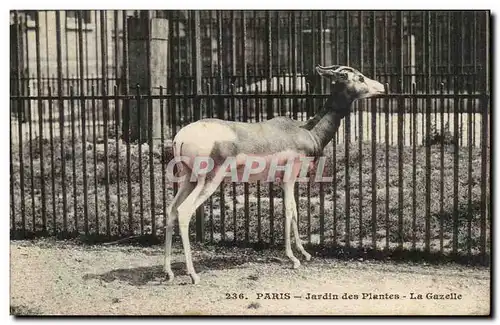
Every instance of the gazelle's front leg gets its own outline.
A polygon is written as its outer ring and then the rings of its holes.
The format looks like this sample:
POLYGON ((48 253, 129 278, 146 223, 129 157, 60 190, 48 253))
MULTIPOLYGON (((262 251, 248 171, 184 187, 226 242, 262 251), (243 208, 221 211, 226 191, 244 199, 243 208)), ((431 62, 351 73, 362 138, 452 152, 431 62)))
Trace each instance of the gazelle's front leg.
POLYGON ((291 247, 291 243, 290 234, 292 219, 294 212, 295 207, 294 200, 294 182, 288 182, 283 185, 285 205, 285 253, 290 259, 293 263, 293 269, 300 267, 300 262, 293 254, 291 247))
POLYGON ((298 229, 298 221, 296 201, 293 195, 293 204, 294 210, 293 208, 292 225, 292 229, 294 234, 296 247, 302 254, 305 258, 308 262, 311 258, 311 256, 304 248, 301 241, 298 229))

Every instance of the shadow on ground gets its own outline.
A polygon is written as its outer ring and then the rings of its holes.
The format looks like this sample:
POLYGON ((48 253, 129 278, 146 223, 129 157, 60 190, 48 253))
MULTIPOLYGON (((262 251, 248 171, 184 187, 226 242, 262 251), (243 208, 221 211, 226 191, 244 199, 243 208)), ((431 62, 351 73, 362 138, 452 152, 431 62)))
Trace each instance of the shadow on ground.
MULTIPOLYGON (((83 276, 83 280, 98 279, 108 283, 116 280, 126 282, 131 285, 139 286, 148 284, 149 283, 156 283, 160 284, 166 280, 165 274, 163 270, 163 265, 156 265, 152 266, 116 269, 102 274, 87 274, 83 276)), ((228 256, 224 257, 202 258, 194 261, 195 270, 200 273, 206 270, 219 270, 236 268, 243 264, 248 263, 250 258, 238 256, 228 256)), ((185 264, 184 262, 176 262, 171 265, 172 269, 176 276, 187 275, 185 264)), ((262 262, 273 262, 273 258, 262 260, 262 262)), ((280 262, 277 258, 275 262, 280 262)))

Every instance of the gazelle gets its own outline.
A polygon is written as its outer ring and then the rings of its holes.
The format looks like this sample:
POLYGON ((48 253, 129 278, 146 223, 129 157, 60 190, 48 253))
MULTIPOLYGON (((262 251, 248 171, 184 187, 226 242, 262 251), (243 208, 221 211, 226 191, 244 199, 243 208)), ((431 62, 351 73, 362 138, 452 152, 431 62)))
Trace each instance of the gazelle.
MULTIPOLYGON (((204 201, 208 199, 225 179, 232 177, 226 167, 234 166, 240 171, 248 161, 248 157, 253 156, 263 157, 267 165, 275 157, 279 161, 294 161, 298 156, 315 157, 320 156, 337 131, 341 121, 350 111, 351 104, 358 99, 381 95, 385 93, 384 85, 365 76, 360 72, 350 67, 337 65, 326 67, 317 65, 316 69, 317 73, 331 81, 333 85, 331 94, 324 105, 323 109, 305 123, 285 117, 277 117, 260 123, 248 123, 228 121, 217 119, 205 119, 189 124, 178 132, 173 141, 174 157, 186 157, 194 159, 183 160, 179 167, 184 177, 177 193, 167 210, 168 219, 166 229, 164 270, 170 282, 174 277, 171 267, 171 248, 173 225, 177 218, 185 254, 187 271, 194 285, 199 282, 199 277, 194 270, 188 233, 189 223, 194 212, 204 201), (196 157, 201 157, 207 165, 201 169, 196 163, 196 157), (205 167, 212 162, 208 173, 205 167)), ((280 184, 284 191, 286 213, 285 232, 285 252, 295 268, 300 267, 300 261, 293 255, 289 232, 293 231, 296 247, 307 261, 312 257, 305 250, 300 239, 297 224, 297 214, 294 196, 294 187, 298 174, 299 168, 292 168, 288 178, 283 180, 280 184)), ((269 180, 265 172, 252 174, 252 180, 269 180)))

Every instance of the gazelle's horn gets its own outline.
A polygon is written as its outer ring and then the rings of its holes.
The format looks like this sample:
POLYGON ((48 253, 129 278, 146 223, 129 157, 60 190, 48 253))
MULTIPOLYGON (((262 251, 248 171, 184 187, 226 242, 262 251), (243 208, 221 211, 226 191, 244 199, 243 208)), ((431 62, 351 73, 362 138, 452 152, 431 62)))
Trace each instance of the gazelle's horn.
POLYGON ((316 68, 318 68, 322 70, 335 70, 340 67, 342 66, 338 65, 326 66, 322 66, 318 64, 317 63, 316 68))
POLYGON ((326 70, 333 70, 333 72, 339 72, 343 70, 347 70, 353 72, 355 72, 355 69, 352 68, 347 66, 338 65, 326 66, 322 66, 318 64, 316 67, 317 69, 326 70))

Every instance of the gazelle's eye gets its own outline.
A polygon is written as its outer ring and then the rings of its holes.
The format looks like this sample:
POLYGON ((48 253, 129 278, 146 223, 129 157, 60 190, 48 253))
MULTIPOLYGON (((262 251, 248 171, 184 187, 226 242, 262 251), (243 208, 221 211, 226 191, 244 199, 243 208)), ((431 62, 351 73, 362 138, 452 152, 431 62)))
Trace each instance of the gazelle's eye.
POLYGON ((364 77, 363 76, 359 76, 359 80, 360 82, 364 82, 364 77))

